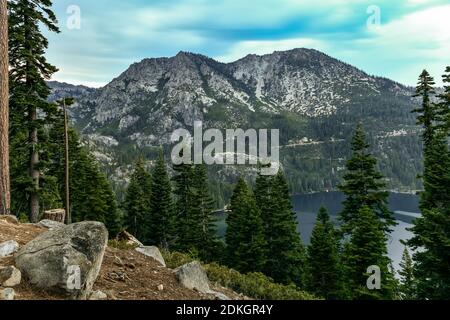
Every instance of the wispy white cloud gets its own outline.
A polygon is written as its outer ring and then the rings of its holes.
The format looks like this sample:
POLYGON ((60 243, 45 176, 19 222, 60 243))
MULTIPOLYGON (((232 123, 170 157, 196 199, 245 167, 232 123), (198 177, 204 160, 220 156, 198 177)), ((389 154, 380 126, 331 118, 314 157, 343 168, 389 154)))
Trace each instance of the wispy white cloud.
POLYGON ((375 1, 381 12, 381 27, 371 31, 366 28, 367 7, 375 3, 371 0, 351 0, 344 3, 340 0, 319 1, 315 0, 166 0, 135 0, 131 1, 113 0, 77 0, 82 16, 82 30, 68 30, 65 25, 67 7, 72 4, 73 0, 58 0, 53 3, 62 27, 62 34, 49 35, 50 44, 48 58, 61 69, 56 78, 74 82, 105 83, 123 71, 132 63, 147 57, 172 56, 181 50, 201 53, 225 61, 232 61, 251 53, 262 54, 299 47, 315 48, 374 74, 386 76, 403 83, 414 84, 417 70, 427 67, 432 71, 441 73, 449 58, 449 23, 448 0, 406 0, 402 1, 380 0, 375 1))

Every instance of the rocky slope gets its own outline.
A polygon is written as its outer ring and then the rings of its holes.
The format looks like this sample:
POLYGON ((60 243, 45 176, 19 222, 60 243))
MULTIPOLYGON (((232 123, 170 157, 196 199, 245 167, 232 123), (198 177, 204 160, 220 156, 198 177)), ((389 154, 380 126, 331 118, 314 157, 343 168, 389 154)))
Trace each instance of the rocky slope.
MULTIPOLYGON (((63 262, 63 254, 59 257, 58 252, 66 249, 64 259, 85 259, 91 256, 82 250, 93 250, 95 239, 74 237, 68 249, 62 245, 61 232, 50 231, 41 225, 25 224, 18 223, 16 219, 0 216, 0 247, 5 247, 4 243, 16 243, 15 247, 10 246, 0 256, 0 300, 61 300, 69 298, 64 290, 60 292, 61 287, 65 282, 54 282, 55 277, 64 276, 58 268, 62 268, 63 264, 53 264, 53 260, 59 258, 63 262), (56 241, 55 245, 49 246, 43 251, 26 251, 31 247, 42 246, 52 240, 56 241), (46 279, 45 288, 37 282, 33 283, 37 278, 46 279), (42 265, 44 269, 32 263, 44 258, 42 265), (75 254, 68 252, 75 250, 79 252, 75 254), (22 261, 25 254, 27 261, 22 261), (54 291, 57 286, 59 291, 54 291)), ((154 258, 130 248, 118 249, 110 246, 103 248, 105 252, 101 256, 101 264, 95 277, 93 285, 85 297, 94 300, 188 300, 247 299, 243 296, 228 289, 209 282, 205 274, 190 274, 188 269, 187 276, 196 288, 192 288, 185 284, 186 272, 183 279, 179 276, 179 272, 167 268, 154 258)), ((89 264, 81 265, 82 279, 85 279, 83 268, 95 268, 89 264)), ((71 225, 75 228, 84 228, 91 223, 71 225)), ((68 228, 54 223, 53 228, 68 228)))

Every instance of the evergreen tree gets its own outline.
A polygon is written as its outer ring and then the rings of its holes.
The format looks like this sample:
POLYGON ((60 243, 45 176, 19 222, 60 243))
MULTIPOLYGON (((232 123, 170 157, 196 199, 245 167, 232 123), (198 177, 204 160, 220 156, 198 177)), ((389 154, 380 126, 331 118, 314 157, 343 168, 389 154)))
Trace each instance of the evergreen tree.
MULTIPOLYGON (((420 195, 420 206, 422 213, 422 217, 415 220, 413 229, 414 237, 407 243, 415 252, 413 257, 415 264, 415 270, 414 275, 416 279, 418 299, 445 299, 450 297, 450 253, 448 249, 450 245, 450 156, 447 140, 448 133, 446 128, 440 125, 445 110, 444 106, 448 103, 446 100, 448 87, 445 88, 444 94, 440 96, 440 103, 434 105, 430 101, 430 94, 434 93, 432 86, 434 82, 428 74, 424 72, 420 77, 416 95, 422 97, 422 109, 419 109, 419 123, 423 123, 425 132, 423 136, 424 144, 424 172, 423 177, 424 190, 420 195), (428 121, 423 120, 432 118, 428 121)), ((448 81, 448 77, 444 76, 444 81, 448 81)))
POLYGON ((381 222, 370 207, 365 206, 359 210, 357 218, 354 222, 353 231, 349 240, 345 245, 342 260, 343 261, 345 286, 347 298, 359 300, 362 299, 391 299, 395 297, 395 282, 393 276, 389 270, 389 266, 391 262, 387 255, 387 240, 382 228, 381 222), (370 266, 376 266, 380 268, 381 274, 381 290, 369 290, 367 287, 367 281, 370 275, 366 273, 370 266))
POLYGON ((318 215, 316 225, 312 233, 310 246, 308 248, 308 273, 308 277, 307 286, 309 291, 319 296, 329 299, 335 299, 340 296, 341 284, 341 272, 338 251, 338 241, 336 231, 327 211, 323 206, 318 215))
MULTIPOLYGON (((86 147, 82 146, 81 142, 78 135, 75 130, 70 128, 69 131, 69 153, 70 181, 69 179, 71 212, 73 212, 72 222, 77 222, 89 220, 104 222, 112 237, 118 234, 121 230, 121 214, 118 208, 117 202, 110 183, 105 175, 101 171, 96 161, 86 147)), ((50 140, 54 142, 46 150, 45 157, 48 163, 48 170, 52 172, 55 183, 55 189, 59 193, 53 197, 60 199, 58 204, 61 205, 65 194, 64 181, 65 169, 64 130, 63 116, 60 111, 49 133, 50 140)), ((56 208, 56 204, 49 208, 56 208)))
POLYGON ((389 232, 391 227, 396 224, 393 214, 388 208, 388 192, 382 190, 386 188, 386 184, 382 181, 383 177, 381 173, 376 169, 377 161, 368 150, 370 146, 366 142, 366 138, 361 124, 359 123, 352 141, 352 149, 353 155, 347 162, 346 167, 347 171, 344 177, 344 183, 339 186, 339 189, 345 194, 346 198, 343 204, 344 208, 340 214, 340 218, 343 224, 342 229, 344 233, 350 233, 355 223, 358 219, 357 214, 361 208, 367 206, 372 209, 380 221, 382 227, 385 232, 389 232))
POLYGON ((250 189, 244 180, 240 178, 235 188, 231 199, 230 208, 230 212, 226 221, 228 226, 226 234, 227 254, 227 264, 231 267, 243 273, 254 272, 261 272, 265 265, 265 247, 263 223, 260 212, 257 207, 256 202, 250 189))
POLYGON ((421 97, 421 107, 415 109, 411 112, 420 114, 417 116, 418 124, 423 126, 424 130, 423 136, 425 153, 432 142, 432 139, 434 135, 434 122, 436 119, 437 114, 435 106, 431 102, 431 97, 435 92, 433 87, 435 84, 434 80, 426 70, 423 70, 419 78, 419 82, 416 88, 416 93, 413 97, 421 97))
POLYGON ((439 122, 440 127, 448 136, 450 132, 450 66, 447 66, 444 74, 442 77, 444 85, 444 89, 443 93, 438 96, 440 101, 437 105, 438 110, 437 113, 438 114, 437 119, 439 122))
POLYGON ((207 170, 205 165, 197 165, 194 169, 193 189, 194 188, 193 206, 191 210, 190 218, 192 222, 187 224, 192 226, 190 231, 192 235, 190 238, 194 239, 193 246, 199 254, 200 258, 204 261, 211 261, 219 258, 219 251, 220 245, 218 241, 214 215, 214 202, 210 194, 208 182, 207 170))
POLYGON ((304 275, 305 251, 299 234, 297 230, 297 222, 296 215, 293 211, 289 189, 283 173, 280 171, 276 176, 270 177, 258 176, 255 189, 255 196, 263 221, 267 255, 267 261, 264 269, 264 273, 271 277, 276 281, 282 283, 294 283, 300 286, 303 285, 304 275))
POLYGON ((45 125, 51 122, 56 109, 55 105, 46 101, 50 90, 45 82, 58 70, 46 61, 44 54, 48 44, 47 39, 41 34, 40 26, 46 27, 50 32, 59 32, 56 17, 51 9, 52 0, 12 0, 8 2, 9 18, 10 106, 10 112, 11 140, 13 145, 21 145, 19 149, 12 149, 11 156, 16 159, 11 164, 15 166, 11 172, 18 174, 12 176, 12 184, 17 192, 16 205, 23 210, 29 210, 31 222, 35 222, 39 219, 40 207, 39 202, 40 190, 43 186, 40 180, 42 174, 45 170, 45 164, 39 159, 45 147, 41 140, 45 125), (28 177, 23 177, 26 172, 30 173, 28 177), (28 202, 25 207, 23 203, 24 199, 28 202), (25 152, 25 156, 18 153, 25 152))
POLYGON ((188 252, 192 250, 191 229, 192 225, 191 224, 190 213, 191 215, 194 199, 194 192, 193 183, 194 169, 193 165, 182 164, 180 165, 173 165, 174 175, 172 179, 173 180, 175 200, 175 205, 176 215, 175 213, 176 241, 174 247, 177 250, 183 252, 188 252))
POLYGON ((399 271, 400 279, 400 295, 403 300, 414 300, 416 297, 416 292, 414 274, 414 267, 412 259, 407 248, 405 249, 402 256, 402 260, 400 263, 401 270, 399 271))
POLYGON ((147 235, 146 224, 150 216, 151 185, 151 177, 145 167, 145 163, 143 158, 139 158, 137 162, 128 187, 126 191, 124 206, 125 212, 124 223, 127 230, 142 242, 146 242, 145 236, 147 235))
POLYGON ((161 149, 160 153, 152 172, 152 189, 150 203, 150 217, 147 226, 148 233, 147 238, 150 244, 157 245, 166 248, 173 244, 174 239, 175 223, 174 209, 172 197, 172 188, 164 160, 163 150, 161 149))

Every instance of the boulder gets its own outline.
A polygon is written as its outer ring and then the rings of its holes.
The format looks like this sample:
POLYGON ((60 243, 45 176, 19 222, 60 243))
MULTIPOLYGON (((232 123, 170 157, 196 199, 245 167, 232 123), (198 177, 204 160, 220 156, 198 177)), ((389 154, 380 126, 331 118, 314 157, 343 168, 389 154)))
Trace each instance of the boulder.
POLYGON ((21 273, 18 269, 13 266, 7 266, 9 267, 0 268, 0 285, 4 287, 14 287, 20 284, 21 280, 21 273))
POLYGON ((19 245, 16 241, 12 240, 1 243, 0 244, 0 258, 9 256, 13 254, 18 251, 19 247, 19 245))
POLYGON ((43 227, 48 229, 51 230, 57 229, 65 226, 65 224, 63 223, 51 220, 45 219, 46 220, 41 220, 38 224, 37 222, 37 226, 43 227))
POLYGON ((16 216, 12 215, 0 215, 0 220, 5 221, 11 224, 19 224, 19 222, 16 216))
POLYGON ((108 238, 108 233, 104 224, 97 222, 81 222, 52 230, 42 234, 21 248, 15 257, 16 265, 33 286, 39 289, 59 293, 70 299, 87 299, 100 270, 108 238))
POLYGON ((107 295, 103 292, 99 290, 97 291, 92 292, 89 298, 89 300, 107 300, 107 295))
POLYGON ((152 258, 158 262, 164 267, 166 267, 166 264, 164 259, 160 251, 157 247, 153 246, 143 246, 145 247, 140 247, 135 249, 135 250, 144 255, 152 258))
POLYGON ((195 289, 200 292, 205 293, 210 293, 211 291, 209 285, 209 280, 207 276, 206 272, 198 261, 195 261, 184 265, 180 267, 175 270, 176 275, 180 284, 189 289, 195 289))
POLYGON ((129 245, 131 246, 142 247, 144 246, 138 239, 126 231, 122 231, 117 237, 118 240, 120 241, 124 241, 129 245))
POLYGON ((15 296, 15 291, 11 288, 8 288, 0 290, 0 300, 14 300, 15 296))

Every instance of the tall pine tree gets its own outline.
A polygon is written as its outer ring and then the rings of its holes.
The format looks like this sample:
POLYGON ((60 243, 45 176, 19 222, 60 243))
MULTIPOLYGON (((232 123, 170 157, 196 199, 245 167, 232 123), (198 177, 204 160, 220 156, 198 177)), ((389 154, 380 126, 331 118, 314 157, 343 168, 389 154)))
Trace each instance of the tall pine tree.
POLYGON ((342 281, 342 277, 339 258, 338 243, 337 233, 326 209, 322 207, 319 212, 316 224, 313 230, 311 238, 311 242, 308 248, 308 270, 307 274, 308 276, 307 287, 310 292, 327 299, 336 299, 340 297, 342 281))
MULTIPOLYGON (((73 212, 72 222, 77 222, 89 220, 104 222, 109 231, 112 238, 122 230, 122 219, 112 187, 105 174, 101 172, 100 167, 87 148, 83 146, 78 135, 74 129, 69 128, 69 153, 70 181, 69 179, 71 212, 73 212)), ((62 112, 58 112, 54 124, 49 131, 49 139, 54 142, 46 148, 45 158, 48 159, 48 169, 52 174, 55 180, 56 184, 57 195, 61 205, 65 195, 65 187, 64 183, 65 173, 64 126, 64 120, 62 112)))
POLYGON ((157 245, 163 248, 169 248, 169 246, 173 244, 175 237, 174 233, 175 229, 175 221, 174 208, 172 196, 172 189, 170 179, 165 164, 163 150, 161 150, 155 166, 152 171, 152 190, 150 202, 150 217, 147 222, 147 228, 148 232, 147 237, 149 244, 157 245))
POLYGON ((388 208, 388 192, 384 190, 386 187, 382 174, 376 169, 377 161, 368 150, 370 146, 366 141, 366 137, 361 124, 359 123, 352 141, 352 157, 347 161, 346 168, 347 172, 344 176, 344 182, 338 188, 345 194, 346 198, 343 204, 344 208, 340 214, 340 219, 342 223, 342 228, 344 233, 350 233, 355 223, 358 219, 357 215, 361 208, 366 206, 373 210, 380 221, 382 227, 385 232, 389 232, 391 227, 396 224, 393 214, 388 208))
POLYGON ((255 199, 251 190, 244 180, 240 178, 235 188, 231 199, 230 208, 230 212, 227 218, 227 224, 228 226, 226 234, 227 254, 227 264, 231 267, 243 273, 254 272, 260 272, 264 270, 266 259, 265 250, 266 244, 264 238, 263 222, 261 218, 261 214, 257 207, 255 199))
POLYGON ((193 177, 194 175, 194 166, 189 164, 182 164, 180 165, 173 165, 174 175, 172 178, 174 188, 173 192, 175 197, 175 213, 176 241, 174 247, 177 250, 183 252, 189 252, 192 250, 191 229, 191 221, 190 217, 192 210, 194 199, 193 177))
POLYGON ((289 189, 286 180, 282 171, 279 171, 277 175, 272 177, 259 175, 257 178, 255 190, 255 198, 263 220, 266 245, 267 260, 264 269, 264 273, 271 277, 276 281, 282 283, 294 283, 300 286, 304 285, 304 267, 306 255, 300 236, 297 230, 297 222, 296 215, 293 211, 289 189))
POLYGON ((188 221, 193 220, 187 224, 191 226, 191 239, 194 239, 193 246, 199 254, 200 258, 206 261, 211 261, 219 258, 220 252, 220 245, 217 238, 217 233, 214 214, 214 202, 211 196, 208 183, 207 169, 205 165, 196 165, 194 169, 193 187, 194 189, 193 205, 190 210, 191 212, 188 221))
POLYGON ((30 221, 35 222, 39 219, 40 207, 39 201, 42 184, 40 180, 45 164, 40 161, 40 155, 45 148, 40 139, 44 133, 44 126, 49 123, 56 110, 56 106, 46 100, 51 91, 45 82, 58 70, 47 62, 44 55, 48 42, 41 32, 40 27, 45 27, 52 32, 59 32, 56 17, 51 9, 52 0, 12 0, 8 2, 9 16, 10 108, 11 144, 20 145, 20 149, 12 149, 11 157, 16 157, 12 163, 15 167, 12 172, 18 174, 12 176, 12 183, 17 192, 17 198, 12 200, 19 202, 18 206, 25 207, 30 212, 30 221), (23 172, 29 172, 29 177, 24 177, 23 172), (26 156, 18 153, 25 152, 26 156), (24 204, 25 199, 28 203, 24 204))
POLYGON ((147 231, 146 228, 146 224, 150 216, 150 204, 152 188, 151 181, 151 176, 145 167, 145 163, 143 158, 139 158, 137 162, 128 187, 126 191, 124 206, 125 213, 124 220, 125 226, 127 230, 142 242, 146 242, 147 231))
MULTIPOLYGON (((440 126, 443 107, 446 103, 446 94, 440 95, 440 103, 436 104, 431 103, 431 94, 435 92, 432 86, 435 81, 424 71, 420 77, 416 96, 422 97, 422 108, 414 110, 419 113, 418 120, 424 127, 424 171, 423 178, 424 190, 421 194, 420 205, 422 217, 415 220, 413 230, 414 236, 407 244, 416 250, 413 257, 415 264, 415 275, 417 286, 417 299, 445 299, 450 297, 450 191, 450 153, 448 148, 446 127, 440 126)), ((448 78, 444 76, 444 82, 448 78)))
POLYGON ((394 278, 389 269, 391 262, 387 255, 387 239, 383 230, 382 224, 372 209, 367 206, 363 206, 359 211, 354 222, 352 233, 348 242, 345 244, 342 259, 344 270, 344 280, 347 298, 356 300, 367 299, 393 299, 395 296, 395 283, 394 278), (372 266, 377 266, 380 270, 381 289, 368 290, 367 281, 371 275, 367 273, 368 268, 372 266))

